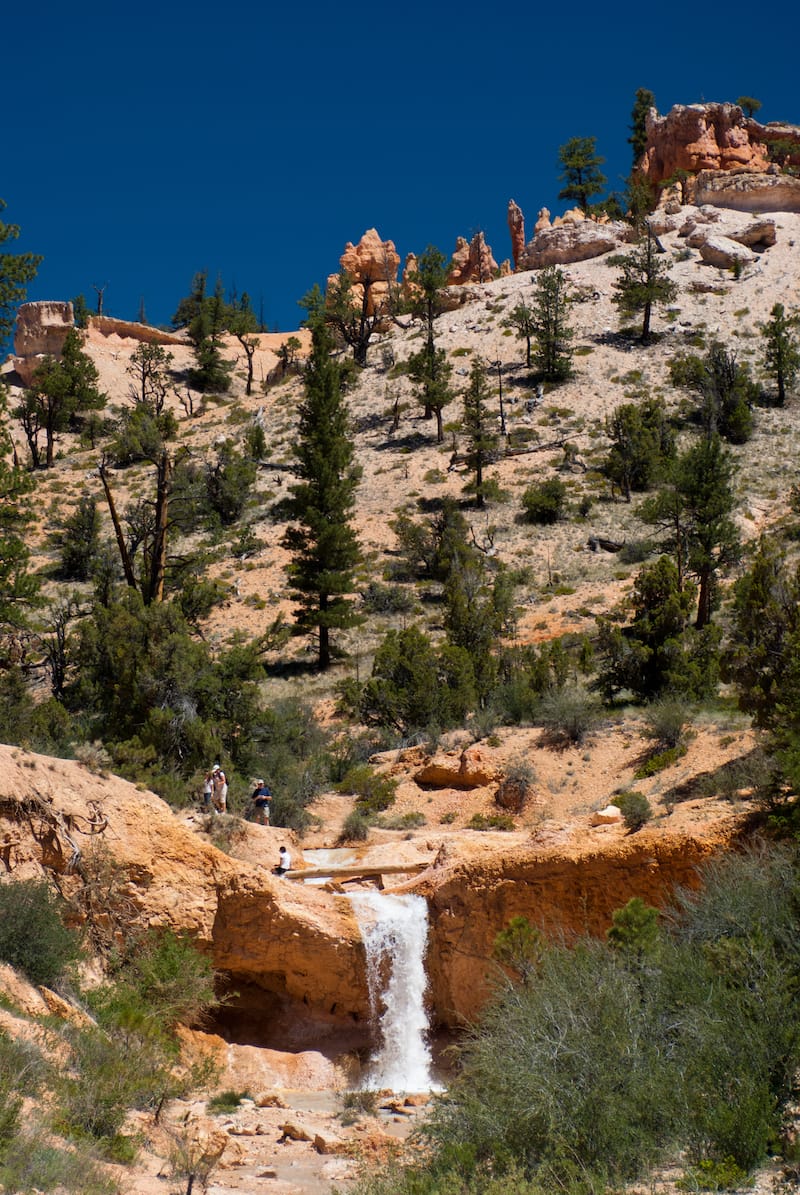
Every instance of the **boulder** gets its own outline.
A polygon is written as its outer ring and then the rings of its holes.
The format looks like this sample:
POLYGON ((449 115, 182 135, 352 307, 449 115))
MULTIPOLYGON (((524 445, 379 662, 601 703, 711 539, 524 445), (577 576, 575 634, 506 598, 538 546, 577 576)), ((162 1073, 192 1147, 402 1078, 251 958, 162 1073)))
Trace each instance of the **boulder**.
POLYGON ((512 247, 512 257, 514 269, 517 269, 519 260, 525 248, 525 236, 524 215, 520 208, 512 198, 509 200, 507 217, 512 247))
POLYGON ((747 247, 728 237, 715 233, 700 244, 699 249, 702 260, 707 263, 720 268, 733 268, 737 262, 741 264, 748 264, 755 259, 754 255, 747 247))
POLYGON ((500 776, 499 770, 480 748, 472 747, 464 750, 457 756, 453 753, 437 755, 423 765, 414 775, 415 782, 424 787, 464 789, 472 789, 486 786, 499 780, 500 776))
POLYGON ((622 811, 616 806, 611 804, 604 808, 593 813, 590 817, 590 825, 594 827, 605 825, 620 823, 623 821, 622 811))

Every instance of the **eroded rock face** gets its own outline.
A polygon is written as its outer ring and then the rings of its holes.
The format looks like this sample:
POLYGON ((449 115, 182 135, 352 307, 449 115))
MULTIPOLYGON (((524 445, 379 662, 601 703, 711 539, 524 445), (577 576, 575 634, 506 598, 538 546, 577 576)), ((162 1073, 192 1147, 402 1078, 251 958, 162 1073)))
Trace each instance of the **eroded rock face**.
MULTIPOLYGON (((583 851, 578 856, 558 848, 519 848, 505 855, 501 849, 489 850, 479 863, 452 862, 424 874, 415 888, 428 896, 430 915, 429 973, 433 1007, 440 1023, 451 1026, 474 1020, 491 994, 493 978, 492 956, 495 937, 516 916, 523 916, 547 933, 564 933, 567 938, 586 932, 602 936, 610 925, 613 912, 635 895, 656 906, 664 905, 676 885, 696 887, 698 864, 729 844, 734 833, 732 820, 726 838, 724 828, 718 827, 715 835, 687 837, 645 830, 630 836, 623 836, 593 852, 583 851)), ((610 827, 608 832, 619 835, 617 827, 610 827)))
MULTIPOLYGON (((362 304, 365 284, 368 288, 367 303, 367 315, 371 317, 380 314, 387 309, 391 292, 396 284, 400 258, 392 241, 383 241, 375 228, 366 231, 357 245, 348 242, 340 259, 341 268, 352 278, 354 298, 358 304, 362 304)), ((328 278, 328 288, 335 287, 337 283, 337 275, 328 278)))
POLYGON ((115 335, 143 343, 163 345, 187 345, 189 341, 187 334, 171 333, 156 327, 132 321, 125 321, 102 315, 89 316, 88 331, 90 339, 96 339, 95 333, 103 337, 115 335))
POLYGON ((501 778, 501 773, 493 761, 476 746, 463 750, 459 755, 453 752, 437 755, 424 763, 414 775, 415 782, 422 787, 449 788, 469 790, 497 783, 501 778))
POLYGON ((37 301, 23 304, 18 308, 14 339, 14 367, 25 385, 31 384, 35 370, 47 356, 60 357, 68 331, 75 325, 72 302, 37 301))
POLYGON ((512 258, 514 269, 518 269, 518 263, 525 247, 525 231, 524 216, 522 210, 512 198, 509 200, 507 218, 512 248, 512 258))
POLYGON ((698 205, 708 204, 745 212, 800 211, 800 179, 791 175, 778 173, 721 173, 704 170, 697 178, 695 188, 695 200, 698 205))
POLYGON ((460 286, 491 281, 496 275, 499 268, 493 257, 492 250, 486 243, 483 232, 478 232, 469 243, 462 237, 458 237, 456 247, 450 264, 448 276, 448 286, 460 286))
POLYGON ((694 174, 704 170, 729 170, 740 167, 755 172, 765 171, 769 163, 767 147, 757 134, 761 126, 745 117, 740 107, 729 103, 675 105, 664 117, 652 108, 647 119, 647 146, 641 165, 642 172, 655 184, 670 178, 679 170, 694 174))
POLYGON ((0 746, 0 762, 11 799, 0 813, 0 839, 17 843, 8 853, 7 876, 10 880, 42 875, 42 864, 62 875, 61 883, 77 900, 82 882, 71 869, 70 837, 83 851, 83 869, 109 865, 114 871, 114 904, 100 915, 103 930, 113 939, 115 914, 121 916, 127 929, 161 926, 190 934, 219 970, 229 972, 234 988, 238 982, 263 994, 298 1003, 306 1021, 353 1023, 369 1018, 369 1005, 362 940, 348 901, 271 875, 285 831, 244 825, 241 831, 263 845, 264 865, 258 866, 227 856, 182 824, 158 797, 112 775, 101 780, 72 761, 52 759, 0 746), (43 816, 53 820, 52 829, 33 838, 28 817, 33 810, 38 824, 43 816), (105 827, 100 833, 89 834, 90 802, 100 811, 105 827))
POLYGON ((593 258, 616 249, 623 243, 631 239, 631 227, 618 222, 599 224, 592 220, 582 219, 550 226, 542 226, 526 247, 520 259, 519 268, 523 270, 536 269, 555 264, 567 264, 593 258))

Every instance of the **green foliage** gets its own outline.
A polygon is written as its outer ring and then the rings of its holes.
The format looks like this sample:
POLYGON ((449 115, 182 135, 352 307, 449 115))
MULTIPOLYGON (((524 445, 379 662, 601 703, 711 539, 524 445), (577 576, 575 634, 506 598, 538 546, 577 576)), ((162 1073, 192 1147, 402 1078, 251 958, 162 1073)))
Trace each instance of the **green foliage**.
POLYGON ((603 465, 603 472, 621 492, 626 501, 630 501, 631 493, 648 491, 659 478, 666 462, 674 457, 675 448, 673 435, 668 422, 663 402, 658 399, 646 399, 638 404, 624 404, 616 408, 606 422, 606 433, 611 441, 609 454, 603 465))
MULTIPOLYGON (((610 946, 621 953, 628 960, 639 963, 654 952, 659 942, 658 909, 648 905, 639 897, 632 897, 623 908, 615 910, 612 915, 612 925, 606 933, 606 938, 610 946)), ((630 797, 636 794, 629 793, 624 795, 630 797)))
POLYGON ((444 588, 445 610, 444 621, 449 648, 464 651, 470 659, 478 695, 481 699, 485 699, 494 685, 497 673, 494 648, 497 639, 513 620, 512 600, 513 586, 509 574, 503 569, 490 578, 483 558, 472 552, 462 558, 454 557, 444 588))
POLYGON ((592 196, 602 191, 608 181, 599 168, 606 159, 596 154, 596 137, 573 137, 559 149, 559 163, 563 170, 558 179, 566 184, 558 193, 558 199, 576 200, 582 209, 587 212, 592 196))
POLYGON ((516 916, 511 918, 507 926, 495 936, 492 956, 504 967, 514 972, 521 982, 525 984, 531 980, 546 948, 543 934, 523 916, 516 916))
POLYGON ((800 321, 797 313, 787 317, 783 304, 777 303, 772 307, 770 320, 760 325, 760 329, 764 338, 764 371, 777 385, 776 405, 782 407, 785 402, 787 389, 792 387, 800 371, 800 349, 795 331, 800 321))
POLYGON ((164 439, 159 420, 146 405, 141 404, 122 412, 110 445, 110 452, 116 464, 120 466, 125 466, 141 461, 155 462, 163 451, 164 439))
POLYGON ((672 747, 656 751, 648 756, 646 760, 634 770, 634 779, 645 779, 671 766, 687 754, 687 746, 681 743, 672 747))
POLYGON ((747 117, 753 117, 761 109, 762 105, 761 101, 751 96, 743 95, 738 97, 735 103, 741 108, 747 117))
POLYGON ((647 88, 638 88, 635 94, 635 101, 631 116, 631 136, 627 139, 632 148, 632 164, 634 171, 639 164, 647 146, 646 122, 650 109, 655 107, 655 95, 647 88))
POLYGON ((33 984, 55 986, 68 967, 80 956, 80 939, 77 933, 65 926, 61 916, 62 902, 46 880, 23 880, 0 885, 0 959, 19 969, 33 984))
POLYGON ((530 334, 534 342, 533 363, 537 371, 544 380, 555 382, 563 381, 571 375, 572 350, 570 343, 574 334, 569 322, 569 306, 570 300, 567 277, 559 267, 549 265, 539 272, 534 280, 531 307, 530 334))
POLYGON ((419 575, 431 580, 445 581, 449 575, 454 559, 469 559, 476 551, 468 542, 469 525, 454 499, 444 499, 440 510, 430 520, 420 524, 405 514, 399 515, 390 525, 398 540, 403 566, 398 570, 403 577, 414 578, 419 575))
POLYGON ((90 1149, 77 1145, 65 1150, 53 1144, 49 1134, 27 1129, 13 1140, 4 1158, 0 1162, 0 1188, 16 1195, 39 1195, 43 1192, 70 1193, 77 1195, 117 1195, 120 1189, 114 1180, 100 1169, 90 1149))
MULTIPOLYGON (((24 539, 24 532, 30 518, 29 495, 33 487, 32 479, 13 461, 13 449, 7 422, 7 389, 0 382, 0 635, 4 635, 8 630, 26 625, 31 611, 38 603, 39 580, 28 571, 30 554, 24 539)), ((0 243, 3 227, 0 222, 0 243)))
POLYGON ((595 728, 599 719, 599 712, 596 700, 579 685, 565 685, 564 687, 550 690, 544 693, 536 707, 536 719, 554 743, 580 744, 595 728))
POLYGON ((668 470, 664 485, 658 494, 644 502, 639 512, 644 521, 661 528, 667 534, 667 544, 674 553, 679 583, 683 585, 686 575, 694 576, 698 583, 696 628, 700 630, 708 626, 718 601, 718 576, 738 560, 741 551, 738 533, 731 516, 736 504, 732 486, 733 463, 730 455, 722 446, 718 436, 712 435, 677 457, 668 470))
POLYGON ((352 766, 343 778, 335 787, 338 792, 352 794, 357 797, 356 810, 367 816, 379 813, 390 807, 395 801, 397 781, 388 775, 376 772, 366 763, 352 766))
POLYGON ((746 1189, 753 1186, 753 1179, 748 1177, 747 1171, 738 1165, 732 1157, 727 1156, 721 1159, 702 1159, 695 1165, 688 1168, 682 1178, 678 1179, 675 1185, 680 1191, 722 1191, 746 1189))
POLYGON ((624 823, 630 832, 634 832, 642 828, 653 815, 653 810, 645 795, 637 791, 625 791, 615 796, 614 801, 622 814, 624 823))
POLYGON ((363 842, 368 839, 370 824, 370 820, 362 810, 356 808, 349 813, 344 820, 338 841, 342 843, 363 842))
POLYGON ((693 391, 698 397, 697 417, 709 439, 716 434, 734 444, 743 444, 751 437, 753 420, 751 407, 758 397, 758 386, 752 381, 747 365, 738 363, 734 352, 728 350, 719 341, 713 341, 703 358, 692 354, 676 358, 670 365, 670 374, 674 384, 693 391))
POLYGON ((360 620, 346 594, 354 589, 353 572, 362 555, 350 520, 354 506, 359 473, 354 463, 348 411, 342 392, 342 366, 330 357, 330 341, 324 322, 317 318, 312 327, 313 345, 305 376, 305 397, 299 408, 298 439, 293 449, 299 481, 292 487, 291 512, 296 523, 287 530, 282 542, 293 554, 287 570, 293 595, 299 603, 295 611, 297 633, 316 632, 318 640, 318 667, 326 670, 331 664, 330 630, 353 626, 360 620))
POLYGON ((92 497, 82 497, 74 512, 65 520, 61 537, 59 571, 60 577, 67 580, 86 581, 90 579, 99 544, 100 527, 101 523, 96 500, 92 497))
POLYGON ((486 365, 480 357, 475 357, 471 363, 469 384, 463 398, 464 405, 462 423, 466 438, 464 457, 467 467, 474 476, 474 487, 476 505, 480 510, 485 506, 484 483, 484 472, 497 446, 498 440, 494 417, 489 413, 488 404, 490 396, 486 365))
POLYGON ((448 646, 436 650, 428 637, 414 625, 401 631, 390 630, 375 654, 371 676, 364 686, 360 699, 360 713, 367 725, 392 727, 404 736, 435 723, 443 728, 461 724, 476 701, 475 677, 469 655, 463 648, 448 646))
MULTIPOLYGON (((0 255, 0 350, 4 345, 13 328, 16 306, 25 299, 27 284, 32 281, 43 258, 30 253, 16 254, 3 251, 0 255)), ((0 218, 0 248, 19 237, 20 229, 18 225, 5 223, 0 218)), ((0 199, 0 216, 7 205, 0 199)))
POLYGON ((154 418, 158 418, 164 410, 166 399, 171 383, 170 370, 174 356, 160 345, 143 342, 135 348, 125 372, 131 377, 130 394, 134 403, 144 406, 154 418))
POLYGON ((413 592, 401 586, 395 585, 384 585, 375 581, 370 581, 362 595, 363 608, 369 613, 382 614, 409 613, 413 610, 415 603, 413 592))
POLYGON ((206 1102, 206 1110, 208 1115, 231 1114, 239 1108, 243 1100, 252 1098, 251 1093, 246 1089, 241 1090, 227 1089, 216 1094, 206 1102))
POLYGON ((256 478, 256 465, 252 460, 239 454, 228 444, 218 452, 216 461, 208 464, 206 468, 206 490, 209 506, 223 524, 227 526, 237 521, 240 517, 250 496, 256 478))
POLYGON ((15 413, 20 420, 28 443, 33 467, 43 464, 48 468, 53 465, 56 436, 62 432, 80 430, 82 416, 89 412, 100 410, 105 404, 107 396, 98 390, 99 374, 91 359, 82 349, 82 335, 76 328, 70 328, 66 335, 59 360, 47 356, 34 373, 31 387, 25 391, 15 413), (40 440, 41 433, 45 438, 45 456, 42 462, 40 440))
POLYGON ((684 700, 669 695, 665 696, 650 702, 645 712, 645 733, 659 745, 670 748, 678 746, 683 738, 684 731, 691 718, 691 714, 684 700))
POLYGON ((229 389, 232 364, 223 359, 220 347, 222 334, 227 326, 229 314, 224 298, 221 280, 217 281, 213 295, 206 295, 207 274, 201 271, 193 278, 191 295, 180 303, 172 322, 177 326, 186 322, 195 355, 195 367, 189 371, 189 382, 192 387, 204 393, 224 393, 229 389))
POLYGON ((514 819, 508 814, 492 814, 486 815, 476 812, 465 825, 467 829, 479 831, 513 831, 515 827, 514 819))
POLYGON ((647 343, 650 338, 650 327, 653 308, 673 302, 678 290, 669 277, 666 261, 662 262, 659 258, 656 240, 648 228, 645 236, 639 245, 629 253, 620 257, 621 274, 614 284, 616 293, 611 299, 619 309, 622 317, 626 319, 641 312, 642 320, 640 339, 642 343, 647 343))
POLYGON ((525 491, 522 497, 522 504, 526 520, 537 525, 553 525, 563 517, 568 487, 557 477, 537 483, 531 484, 525 491))

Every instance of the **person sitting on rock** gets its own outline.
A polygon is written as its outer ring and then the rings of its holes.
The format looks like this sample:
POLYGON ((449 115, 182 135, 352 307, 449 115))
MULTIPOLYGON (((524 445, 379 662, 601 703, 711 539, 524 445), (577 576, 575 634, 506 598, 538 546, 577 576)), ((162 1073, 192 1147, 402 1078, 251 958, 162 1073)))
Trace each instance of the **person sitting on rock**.
POLYGON ((279 861, 278 865, 274 870, 274 874, 281 876, 291 869, 291 857, 288 850, 285 846, 281 846, 279 850, 279 861))

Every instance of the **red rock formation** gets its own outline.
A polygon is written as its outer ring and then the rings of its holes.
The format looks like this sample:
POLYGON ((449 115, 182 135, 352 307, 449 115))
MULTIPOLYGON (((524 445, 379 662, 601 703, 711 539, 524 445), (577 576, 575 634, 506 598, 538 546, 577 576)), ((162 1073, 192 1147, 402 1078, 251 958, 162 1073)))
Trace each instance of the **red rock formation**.
POLYGON ((646 829, 630 837, 619 827, 605 827, 597 833, 614 835, 593 850, 572 851, 554 847, 521 846, 506 855, 501 849, 488 850, 481 862, 445 862, 443 867, 428 870, 412 887, 428 897, 431 929, 428 967, 433 1007, 439 1022, 450 1026, 474 1020, 491 994, 493 970, 491 962, 495 937, 516 916, 523 916, 550 934, 576 935, 586 932, 602 936, 610 925, 612 913, 635 895, 656 906, 665 904, 676 885, 694 887, 697 883, 696 868, 705 858, 729 846, 736 830, 733 816, 726 823, 691 836, 646 829))
MULTIPOLYGON (((358 303, 362 303, 364 286, 368 284, 367 316, 375 316, 387 308, 391 291, 396 284, 400 258, 392 241, 382 241, 375 228, 366 231, 357 245, 348 242, 340 259, 340 267, 352 278, 354 295, 358 303)), ((328 278, 328 287, 335 287, 337 275, 328 278)))
POLYGON ((655 185, 671 177, 679 170, 694 174, 702 170, 729 170, 737 168, 755 172, 764 172, 769 164, 767 147, 757 134, 761 127, 757 122, 748 121, 739 107, 728 103, 710 103, 685 106, 676 104, 664 117, 651 108, 647 121, 647 146, 641 165, 643 172, 655 185))
POLYGON ((477 232, 469 244, 464 237, 457 237, 456 248, 450 264, 447 282, 447 286, 461 286, 471 284, 488 282, 496 276, 499 268, 493 257, 491 248, 486 244, 483 232, 477 232))
POLYGON ((509 200, 507 217, 512 247, 512 258, 514 269, 518 269, 518 263, 525 247, 525 229, 523 212, 513 199, 509 200))

